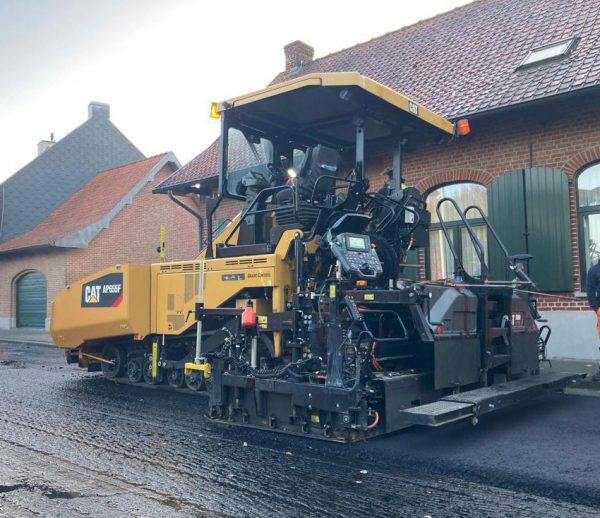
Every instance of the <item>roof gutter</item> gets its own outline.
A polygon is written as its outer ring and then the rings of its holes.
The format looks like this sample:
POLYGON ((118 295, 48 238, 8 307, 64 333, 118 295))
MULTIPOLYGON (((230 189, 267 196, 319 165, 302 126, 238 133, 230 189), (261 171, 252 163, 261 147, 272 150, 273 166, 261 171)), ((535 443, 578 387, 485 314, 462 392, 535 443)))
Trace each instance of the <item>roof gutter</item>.
POLYGON ((66 248, 47 243, 45 244, 28 245, 24 247, 0 250, 0 255, 14 255, 32 253, 38 251, 47 249, 49 250, 51 249, 66 248))
POLYGON ((203 228, 203 220, 201 214, 189 207, 184 203, 180 200, 175 197, 172 190, 169 190, 168 193, 169 198, 176 204, 194 216, 198 221, 198 227, 199 237, 198 248, 200 252, 202 250, 203 228))
POLYGON ((449 120, 454 121, 464 118, 471 120, 475 120, 506 113, 518 109, 525 107, 532 107, 544 105, 553 102, 567 101, 573 99, 585 96, 587 94, 592 95, 600 93, 600 84, 598 85, 584 87, 559 94, 539 98, 524 102, 501 106, 493 109, 464 114, 450 118, 449 120))
MULTIPOLYGON (((205 176, 196 179, 162 187, 159 186, 153 189, 152 194, 168 194, 169 192, 189 194, 205 195, 206 193, 204 188, 207 181, 218 177, 218 173, 214 173, 209 176, 205 176), (203 183, 201 187, 195 187, 195 184, 203 183)), ((173 173, 176 174, 178 170, 173 173)))

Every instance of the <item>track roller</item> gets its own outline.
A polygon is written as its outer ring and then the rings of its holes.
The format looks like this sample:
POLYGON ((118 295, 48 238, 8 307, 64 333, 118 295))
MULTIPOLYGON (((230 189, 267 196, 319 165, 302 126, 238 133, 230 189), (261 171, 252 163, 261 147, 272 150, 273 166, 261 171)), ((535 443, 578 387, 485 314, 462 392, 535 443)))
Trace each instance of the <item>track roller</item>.
POLYGON ((143 362, 143 358, 131 358, 127 365, 127 374, 128 380, 132 383, 139 383, 144 380, 143 362))
POLYGON ((143 375, 144 381, 148 384, 153 385, 162 383, 163 379, 163 371, 159 368, 157 370, 157 374, 156 378, 152 378, 152 361, 150 358, 145 360, 143 371, 143 375))
POLYGON ((168 369, 166 375, 167 379, 167 383, 172 387, 178 389, 184 387, 185 383, 185 379, 183 369, 178 369, 174 368, 172 369, 168 369))

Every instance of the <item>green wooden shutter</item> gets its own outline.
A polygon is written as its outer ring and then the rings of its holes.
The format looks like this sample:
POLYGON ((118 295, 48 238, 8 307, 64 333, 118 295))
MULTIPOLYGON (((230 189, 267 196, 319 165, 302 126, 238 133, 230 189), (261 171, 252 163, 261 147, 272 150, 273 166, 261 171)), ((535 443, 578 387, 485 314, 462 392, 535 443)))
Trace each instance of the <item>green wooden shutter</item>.
POLYGON ((43 274, 36 272, 24 274, 17 282, 16 299, 16 323, 17 327, 31 327, 44 328, 47 310, 47 291, 46 280, 43 274))
MULTIPOLYGON (((549 168, 533 168, 511 171, 495 179, 488 188, 488 208, 490 220, 503 241, 510 254, 528 253, 534 256, 529 263, 529 274, 542 291, 571 291, 573 287, 569 217, 569 202, 568 179, 561 170, 549 168)), ((513 276, 505 272, 504 261, 498 248, 490 238, 490 268, 492 278, 508 280, 513 276)))
MULTIPOLYGON (((525 236, 526 232, 525 221, 524 184, 523 170, 513 170, 494 179, 488 188, 488 216, 490 221, 510 254, 526 253, 527 248, 525 236)), ((515 277, 507 270, 504 256, 492 236, 488 236, 490 278, 497 280, 509 280, 515 277)))
POLYGON ((532 168, 524 171, 525 181, 525 195, 527 216, 529 253, 535 257, 530 262, 530 275, 538 284, 543 291, 573 291, 573 279, 569 216, 569 190, 567 177, 561 170, 548 168, 532 168))

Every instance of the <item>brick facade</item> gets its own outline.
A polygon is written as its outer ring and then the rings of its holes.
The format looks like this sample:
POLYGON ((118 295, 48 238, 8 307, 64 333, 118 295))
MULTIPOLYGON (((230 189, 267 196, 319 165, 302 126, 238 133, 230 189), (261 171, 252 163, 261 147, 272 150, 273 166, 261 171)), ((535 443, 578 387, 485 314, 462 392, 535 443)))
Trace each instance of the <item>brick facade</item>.
POLYGON ((152 189, 173 171, 166 165, 133 199, 131 204, 126 205, 104 229, 95 237, 87 248, 57 248, 42 252, 34 252, 6 255, 0 259, 0 328, 15 327, 15 283, 22 274, 31 271, 40 271, 47 279, 48 316, 51 302, 66 285, 96 271, 118 263, 145 263, 158 262, 159 258, 156 249, 159 243, 161 223, 166 226, 166 260, 181 260, 195 258, 198 253, 198 231, 197 220, 183 209, 177 206, 165 195, 152 195, 152 189))
POLYGON ((69 250, 66 255, 67 284, 108 266, 120 263, 139 263, 144 264, 160 261, 157 249, 160 239, 160 226, 164 223, 166 231, 166 257, 167 261, 188 260, 194 258, 198 253, 198 230, 197 221, 183 209, 174 204, 166 195, 152 195, 152 189, 168 176, 172 171, 166 166, 156 176, 155 180, 147 184, 135 197, 132 204, 126 206, 111 222, 109 228, 101 231, 87 248, 69 250))

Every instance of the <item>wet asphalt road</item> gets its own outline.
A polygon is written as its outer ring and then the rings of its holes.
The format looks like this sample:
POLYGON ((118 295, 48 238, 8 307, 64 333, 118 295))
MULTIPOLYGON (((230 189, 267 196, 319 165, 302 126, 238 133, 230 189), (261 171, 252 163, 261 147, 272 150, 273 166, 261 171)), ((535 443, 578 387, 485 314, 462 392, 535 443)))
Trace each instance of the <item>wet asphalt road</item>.
POLYGON ((600 516, 600 398, 554 395, 482 419, 477 427, 461 422, 439 429, 417 428, 355 445, 340 445, 258 431, 218 427, 205 420, 206 400, 203 396, 117 384, 65 364, 63 353, 52 348, 0 342, 0 517, 41 516, 259 516, 420 516, 547 516, 551 517, 600 516))

